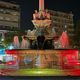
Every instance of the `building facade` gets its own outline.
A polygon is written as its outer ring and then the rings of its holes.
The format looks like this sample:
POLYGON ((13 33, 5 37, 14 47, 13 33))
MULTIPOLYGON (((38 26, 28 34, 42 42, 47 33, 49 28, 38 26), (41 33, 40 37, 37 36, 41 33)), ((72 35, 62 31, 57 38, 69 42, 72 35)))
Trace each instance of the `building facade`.
POLYGON ((80 46, 80 20, 77 20, 75 26, 75 39, 74 37, 76 47, 79 48, 80 46))
POLYGON ((20 27, 20 6, 16 4, 7 2, 0 1, 0 28, 1 30, 5 29, 3 30, 8 29, 14 27, 20 27))
POLYGON ((11 30, 16 29, 16 30, 20 28, 20 6, 14 3, 6 2, 0 1, 0 41, 4 40, 5 36, 5 32, 6 34, 8 30, 11 30))

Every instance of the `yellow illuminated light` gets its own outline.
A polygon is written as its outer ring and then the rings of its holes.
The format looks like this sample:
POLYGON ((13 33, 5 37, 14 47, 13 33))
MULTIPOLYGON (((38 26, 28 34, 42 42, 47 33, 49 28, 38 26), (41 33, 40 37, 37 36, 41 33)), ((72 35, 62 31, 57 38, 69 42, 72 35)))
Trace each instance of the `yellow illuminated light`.
POLYGON ((40 74, 44 72, 41 71, 36 71, 36 73, 40 74))

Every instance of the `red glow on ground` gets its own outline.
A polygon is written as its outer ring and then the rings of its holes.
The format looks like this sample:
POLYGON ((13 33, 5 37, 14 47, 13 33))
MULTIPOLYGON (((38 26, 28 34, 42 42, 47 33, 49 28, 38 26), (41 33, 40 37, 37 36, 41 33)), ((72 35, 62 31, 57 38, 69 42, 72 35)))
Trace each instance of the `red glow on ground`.
POLYGON ((66 70, 65 73, 66 75, 73 76, 80 76, 80 69, 68 69, 70 70, 66 70))

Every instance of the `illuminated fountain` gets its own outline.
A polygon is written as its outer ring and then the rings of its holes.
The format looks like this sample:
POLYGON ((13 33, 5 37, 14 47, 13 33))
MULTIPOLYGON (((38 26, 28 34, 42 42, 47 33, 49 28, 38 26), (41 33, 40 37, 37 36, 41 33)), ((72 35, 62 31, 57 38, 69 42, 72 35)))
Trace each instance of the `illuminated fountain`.
MULTIPOLYGON (((27 57, 31 54, 27 55, 27 53, 24 57, 24 59, 22 56, 22 60, 23 58, 26 65, 32 62, 34 63, 31 63, 35 65, 32 65, 40 68, 44 68, 48 66, 48 64, 53 63, 53 59, 54 61, 53 56, 54 55, 45 56, 47 55, 41 55, 42 53, 43 52, 39 53, 39 51, 37 51, 38 50, 43 50, 44 48, 43 49, 44 43, 47 44, 47 43, 44 42, 47 40, 55 40, 56 34, 54 27, 51 26, 52 23, 51 16, 47 9, 45 11, 44 8, 44 3, 43 5, 44 1, 45 0, 39 0, 39 13, 36 9, 35 12, 33 15, 33 19, 32 22, 35 28, 33 31, 29 30, 28 29, 27 35, 22 37, 22 41, 20 47, 22 49, 30 49, 30 44, 28 39, 27 39, 28 37, 31 41, 32 40, 36 41, 37 48, 36 48, 37 50, 36 51, 37 55, 36 54, 33 58, 33 56, 29 57, 27 57), (51 30, 51 33, 47 33, 49 32, 45 29, 48 28, 52 29, 51 30)), ((53 42, 55 43, 53 43, 55 47, 55 50, 56 49, 69 48, 69 44, 68 37, 66 32, 63 32, 60 38, 56 39, 58 40, 53 42)), ((52 45, 50 44, 49 44, 50 46, 52 45)), ((23 54, 25 52, 24 50, 23 54)), ((33 50, 32 54, 34 52, 33 50)), ((22 61, 21 64, 23 64, 22 61)), ((54 49, 54 48, 50 48, 53 49, 54 49)), ((51 51, 50 52, 51 54, 51 51)))
MULTIPOLYGON (((28 32, 27 37, 31 40, 37 41, 36 42, 37 48, 35 49, 45 49, 43 48, 45 41, 49 39, 49 40, 53 39, 53 35, 51 36, 49 35, 53 33, 50 33, 45 29, 48 28, 46 29, 50 28, 51 29, 52 28, 51 25, 52 22, 50 14, 47 9, 45 11, 44 6, 44 0, 39 0, 39 11, 35 10, 35 13, 33 14, 33 18, 32 22, 35 28, 36 29, 32 31, 28 30, 28 32)), ((35 66, 37 67, 41 67, 41 64, 43 64, 41 60, 41 56, 39 54, 35 61, 35 66)), ((53 31, 53 30, 52 29, 52 31, 53 31)))
MULTIPOLYGON (((20 46, 18 38, 16 35, 14 38, 14 43, 15 47, 17 47, 18 48, 19 47, 24 50, 6 50, 6 53, 9 54, 13 54, 17 55, 19 60, 20 60, 19 63, 19 65, 21 69, 26 68, 28 67, 29 68, 46 68, 53 69, 54 67, 58 67, 55 69, 63 69, 61 68, 65 67, 65 61, 66 63, 68 60, 68 59, 66 60, 66 56, 68 55, 72 56, 73 53, 73 56, 77 56, 78 52, 79 51, 75 49, 75 50, 70 49, 69 51, 68 49, 70 48, 69 39, 67 34, 68 33, 64 31, 61 36, 62 37, 57 36, 55 31, 53 26, 53 29, 51 26, 51 22, 52 22, 50 18, 50 13, 49 15, 48 10, 44 10, 44 0, 39 0, 39 11, 38 13, 36 9, 34 15, 33 13, 33 18, 32 22, 34 26, 35 27, 33 31, 29 30, 28 29, 28 33, 25 38, 25 36, 22 37, 22 41, 20 46), (53 43, 55 47, 55 51, 54 48, 51 48, 50 51, 48 47, 48 49, 44 49, 43 47, 44 43, 46 44, 48 44, 44 42, 48 40, 54 40, 53 43), (36 41, 37 48, 35 49, 37 50, 35 50, 30 49, 29 51, 30 45, 29 40, 30 40, 36 41), (47 33, 49 32, 45 29, 47 28, 51 28, 52 32, 51 33, 47 33), (28 41, 27 36, 29 39, 28 41), (67 50, 63 50, 64 49, 65 49, 67 50), (27 66, 31 66, 29 67, 27 66), (58 39, 55 39, 56 38, 58 39), (26 50, 27 49, 29 50, 26 50)), ((68 64, 66 64, 67 65, 72 64, 70 63, 68 64)), ((49 44, 50 46, 52 45, 50 44, 49 44)))

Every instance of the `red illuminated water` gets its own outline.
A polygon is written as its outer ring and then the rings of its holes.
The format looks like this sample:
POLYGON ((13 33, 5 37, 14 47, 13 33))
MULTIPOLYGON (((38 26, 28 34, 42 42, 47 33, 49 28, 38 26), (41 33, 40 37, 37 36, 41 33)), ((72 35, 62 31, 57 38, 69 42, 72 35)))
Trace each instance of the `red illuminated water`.
POLYGON ((70 47, 69 38, 66 31, 64 32, 63 32, 59 40, 61 44, 61 47, 64 48, 69 48, 70 47))

